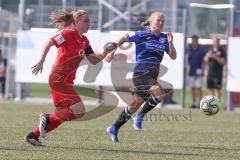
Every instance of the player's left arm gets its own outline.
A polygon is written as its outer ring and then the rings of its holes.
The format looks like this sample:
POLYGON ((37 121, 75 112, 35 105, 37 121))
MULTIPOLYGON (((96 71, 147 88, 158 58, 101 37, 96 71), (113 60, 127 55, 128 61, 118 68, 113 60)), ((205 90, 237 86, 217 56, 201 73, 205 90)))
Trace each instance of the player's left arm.
POLYGON ((102 54, 99 55, 95 54, 90 45, 85 51, 86 58, 87 58, 90 63, 95 65, 104 59, 107 55, 112 54, 113 54, 113 51, 114 53, 117 47, 117 44, 115 43, 111 43, 107 45, 104 50, 102 54))
POLYGON ((47 40, 44 44, 42 48, 40 59, 31 69, 32 69, 32 73, 33 75, 37 75, 39 72, 42 73, 43 67, 44 62, 48 53, 50 49, 53 45, 54 44, 50 41, 52 40, 47 40))
POLYGON ((120 46, 125 42, 129 41, 129 36, 127 33, 126 35, 119 38, 116 43, 113 44, 115 45, 111 47, 113 48, 109 48, 113 50, 111 52, 110 50, 110 55, 109 53, 105 59, 107 62, 111 62, 114 56, 115 52, 119 46, 120 46))
POLYGON ((167 37, 169 45, 169 49, 168 54, 172 60, 175 60, 177 56, 177 53, 173 43, 173 36, 171 32, 168 32, 167 35, 167 37))
POLYGON ((219 55, 213 54, 211 58, 216 60, 219 64, 224 65, 225 63, 225 55, 224 57, 225 53, 226 52, 222 51, 221 50, 222 54, 218 56, 219 55))

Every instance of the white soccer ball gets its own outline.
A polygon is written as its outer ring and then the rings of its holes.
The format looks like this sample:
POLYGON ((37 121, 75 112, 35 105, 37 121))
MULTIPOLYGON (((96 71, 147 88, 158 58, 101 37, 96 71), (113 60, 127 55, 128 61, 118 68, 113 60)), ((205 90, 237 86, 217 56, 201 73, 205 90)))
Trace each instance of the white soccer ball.
POLYGON ((217 97, 209 95, 204 97, 203 97, 200 102, 200 108, 203 113, 207 115, 213 115, 217 114, 220 108, 219 105, 220 105, 220 101, 217 97))

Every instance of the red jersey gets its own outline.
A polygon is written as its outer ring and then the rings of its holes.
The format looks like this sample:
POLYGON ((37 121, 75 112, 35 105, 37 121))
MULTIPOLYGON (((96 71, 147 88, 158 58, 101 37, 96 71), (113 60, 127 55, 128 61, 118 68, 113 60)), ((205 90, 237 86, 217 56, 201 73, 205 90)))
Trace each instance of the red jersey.
MULTIPOLYGON (((79 66, 79 65, 83 58, 83 55, 87 49, 89 51, 90 46, 89 41, 86 36, 82 35, 80 36, 78 32, 74 29, 65 29, 60 33, 54 36, 50 39, 53 44, 58 48, 58 53, 57 58, 53 67, 53 72, 57 72, 63 76, 68 78, 66 79, 68 83, 72 83, 75 78, 76 71, 79 66)), ((88 52, 88 54, 92 54, 93 52, 94 51, 90 50, 91 53, 88 52)))

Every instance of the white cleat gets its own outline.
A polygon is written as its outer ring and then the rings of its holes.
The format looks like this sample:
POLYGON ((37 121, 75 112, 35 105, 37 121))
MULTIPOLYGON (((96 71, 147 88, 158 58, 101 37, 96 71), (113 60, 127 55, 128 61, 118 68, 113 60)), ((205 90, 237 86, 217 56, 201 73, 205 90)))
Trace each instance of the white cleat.
POLYGON ((46 113, 42 113, 41 115, 40 113, 40 119, 39 126, 40 136, 43 138, 47 137, 46 136, 46 129, 49 123, 48 115, 46 113))

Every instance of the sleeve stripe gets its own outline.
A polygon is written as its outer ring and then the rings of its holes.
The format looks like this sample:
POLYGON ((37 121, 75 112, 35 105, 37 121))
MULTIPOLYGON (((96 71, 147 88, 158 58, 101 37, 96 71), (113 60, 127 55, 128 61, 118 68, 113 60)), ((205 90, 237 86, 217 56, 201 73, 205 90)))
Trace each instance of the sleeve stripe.
POLYGON ((94 52, 91 46, 90 46, 86 48, 85 51, 85 55, 89 55, 94 53, 94 52))

